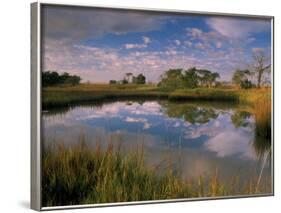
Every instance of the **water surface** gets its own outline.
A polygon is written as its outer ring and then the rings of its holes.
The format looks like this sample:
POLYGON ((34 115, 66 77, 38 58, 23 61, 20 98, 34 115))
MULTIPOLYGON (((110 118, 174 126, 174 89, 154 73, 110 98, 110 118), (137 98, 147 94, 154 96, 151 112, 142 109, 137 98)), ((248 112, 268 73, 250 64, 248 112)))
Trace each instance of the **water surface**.
POLYGON ((247 106, 240 106, 232 104, 212 103, 176 102, 146 100, 148 101, 119 101, 97 105, 79 106, 64 110, 53 110, 43 112, 43 140, 44 144, 62 142, 66 145, 77 143, 81 134, 85 136, 86 141, 90 146, 98 142, 106 146, 108 142, 115 143, 121 143, 124 152, 137 146, 143 145, 145 152, 145 159, 148 164, 157 166, 160 172, 169 165, 181 174, 183 178, 193 178, 211 175, 217 170, 221 178, 228 180, 228 178, 238 176, 242 179, 248 180, 253 177, 261 177, 261 182, 268 182, 271 176, 270 149, 266 149, 258 152, 255 147, 256 138, 254 132, 255 120, 247 106))

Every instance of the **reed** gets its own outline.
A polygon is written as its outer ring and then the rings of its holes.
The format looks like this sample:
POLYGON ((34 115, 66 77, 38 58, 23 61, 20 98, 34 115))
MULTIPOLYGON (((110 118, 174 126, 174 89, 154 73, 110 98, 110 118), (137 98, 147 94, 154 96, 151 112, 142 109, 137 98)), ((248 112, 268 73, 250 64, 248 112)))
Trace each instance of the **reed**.
POLYGON ((43 148, 42 163, 42 186, 43 206, 56 206, 82 204, 90 204, 110 202, 121 202, 170 199, 183 198, 212 197, 230 195, 241 195, 259 193, 259 191, 249 190, 249 183, 241 187, 241 183, 233 182, 230 185, 220 180, 218 171, 217 169, 211 177, 199 177, 199 180, 193 179, 187 180, 180 177, 176 171, 170 166, 163 172, 159 173, 156 166, 149 166, 144 163, 145 154, 143 145, 125 153, 121 152, 120 146, 114 146, 110 142, 106 148, 101 147, 100 143, 96 143, 96 147, 89 147, 85 142, 82 136, 78 144, 67 147, 61 143, 46 146, 43 148))
POLYGON ((254 114, 256 122, 256 134, 261 137, 268 139, 271 139, 271 101, 266 99, 262 99, 258 101, 257 101, 254 106, 254 114))

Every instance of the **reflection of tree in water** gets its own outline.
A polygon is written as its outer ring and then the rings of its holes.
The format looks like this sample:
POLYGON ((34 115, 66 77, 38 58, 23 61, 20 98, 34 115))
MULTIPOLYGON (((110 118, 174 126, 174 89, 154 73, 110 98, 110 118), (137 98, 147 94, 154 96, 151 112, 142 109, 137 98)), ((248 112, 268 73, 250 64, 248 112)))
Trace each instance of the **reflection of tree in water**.
POLYGON ((234 112, 231 117, 231 120, 233 124, 236 128, 241 127, 245 127, 249 126, 250 122, 249 121, 250 116, 251 118, 251 113, 250 113, 246 111, 238 111, 238 110, 234 112))
POLYGON ((166 113, 169 117, 182 118, 186 121, 190 122, 192 124, 198 123, 201 124, 207 123, 212 119, 214 119, 218 117, 218 112, 216 112, 213 108, 207 107, 203 107, 189 104, 185 104, 166 103, 164 106, 166 113))
MULTIPOLYGON (((271 151, 271 138, 270 134, 261 134, 260 129, 253 127, 254 129, 254 138, 252 144, 257 156, 259 159, 263 159, 265 154, 271 151)), ((236 128, 243 127, 249 127, 250 123, 251 123, 249 119, 252 115, 253 116, 250 112, 246 111, 236 110, 231 117, 231 120, 233 124, 236 128)), ((255 121, 256 119, 254 115, 255 121)))

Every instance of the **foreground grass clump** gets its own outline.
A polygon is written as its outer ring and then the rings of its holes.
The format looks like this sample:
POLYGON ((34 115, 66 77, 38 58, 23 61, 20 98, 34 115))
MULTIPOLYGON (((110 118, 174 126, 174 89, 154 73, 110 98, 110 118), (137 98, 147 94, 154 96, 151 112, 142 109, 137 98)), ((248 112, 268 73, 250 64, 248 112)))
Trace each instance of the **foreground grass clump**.
POLYGON ((165 172, 157 173, 157 167, 145 165, 144 160, 145 153, 143 148, 137 148, 125 154, 120 151, 120 147, 114 147, 110 143, 106 149, 97 144, 95 148, 91 148, 82 141, 78 145, 74 145, 66 148, 63 144, 44 147, 42 163, 42 184, 43 206, 53 206, 113 202, 137 201, 182 198, 187 198, 231 195, 260 193, 254 190, 254 181, 250 181, 242 187, 237 181, 230 181, 227 186, 219 180, 218 173, 216 170, 213 176, 205 179, 201 177, 197 180, 183 180, 170 166, 165 172))
POLYGON ((184 184, 170 172, 160 177, 156 176, 155 171, 144 166, 143 156, 143 149, 138 149, 123 157, 119 149, 114 150, 112 145, 109 145, 106 150, 102 150, 99 145, 94 150, 90 149, 83 143, 79 144, 68 149, 62 145, 55 148, 48 148, 44 151, 43 158, 43 167, 42 171, 43 183, 43 206, 63 205, 93 203, 115 202, 160 199, 186 197, 190 197, 193 193, 188 184, 184 184))
POLYGON ((268 139, 271 139, 271 101, 265 100, 266 99, 262 99, 258 101, 257 101, 254 106, 254 114, 256 122, 256 134, 261 137, 268 139))

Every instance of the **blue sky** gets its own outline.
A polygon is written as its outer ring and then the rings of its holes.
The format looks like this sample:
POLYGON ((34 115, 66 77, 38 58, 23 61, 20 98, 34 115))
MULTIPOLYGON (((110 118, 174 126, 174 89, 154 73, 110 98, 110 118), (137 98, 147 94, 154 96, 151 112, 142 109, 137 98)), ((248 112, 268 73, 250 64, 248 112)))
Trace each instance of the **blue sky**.
POLYGON ((187 69, 193 66, 210 70, 219 73, 222 80, 230 80, 234 70, 246 68, 252 63, 252 53, 258 51, 263 51, 270 60, 271 48, 271 23, 269 19, 260 19, 231 17, 175 14, 167 13, 154 13, 148 12, 70 7, 47 6, 43 7, 43 70, 53 70, 80 75, 84 81, 99 82, 107 82, 111 79, 121 80, 127 72, 131 72, 135 75, 143 73, 149 82, 156 82, 160 80, 160 76, 168 69, 177 68, 187 69))

